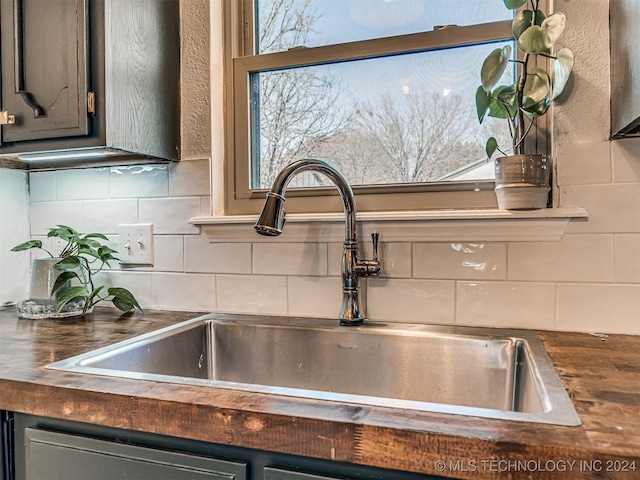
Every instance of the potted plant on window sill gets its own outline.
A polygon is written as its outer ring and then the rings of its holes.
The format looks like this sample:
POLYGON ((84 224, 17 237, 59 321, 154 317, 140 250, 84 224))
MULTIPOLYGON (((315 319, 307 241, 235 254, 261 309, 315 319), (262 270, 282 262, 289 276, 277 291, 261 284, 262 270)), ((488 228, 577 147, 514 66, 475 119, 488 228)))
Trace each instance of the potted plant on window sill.
POLYGON ((11 251, 23 251, 37 248, 47 253, 49 257, 33 258, 29 299, 17 303, 18 316, 22 318, 60 318, 85 315, 91 312, 96 304, 102 301, 111 301, 118 310, 126 312, 140 307, 136 299, 129 290, 119 287, 109 287, 104 295, 104 286, 95 286, 93 275, 99 272, 112 261, 119 261, 114 255, 116 251, 100 242, 107 239, 105 235, 98 233, 81 234, 72 228, 64 225, 49 229, 47 237, 60 239, 64 245, 60 253, 56 256, 44 248, 41 240, 30 240, 12 248, 11 251))
MULTIPOLYGON (((476 93, 476 103, 478 118, 481 124, 486 116, 506 119, 512 140, 510 156, 500 148, 495 137, 488 138, 486 152, 489 160, 497 150, 503 155, 495 159, 495 188, 499 209, 533 209, 546 207, 549 189, 550 158, 545 154, 527 152, 526 139, 537 118, 547 113, 551 104, 563 91, 571 73, 574 57, 571 50, 563 48, 553 55, 552 48, 564 30, 566 20, 565 15, 559 12, 547 16, 539 7, 539 0, 529 0, 531 9, 522 9, 514 17, 512 31, 518 50, 523 53, 521 58, 512 59, 512 49, 510 45, 493 50, 485 60, 481 70, 481 84, 476 93), (509 85, 497 85, 508 65, 513 62, 516 66, 516 82, 509 85), (538 58, 547 59, 552 64, 549 72, 535 62, 538 58)), ((526 5, 528 0, 504 0, 505 6, 513 11, 526 5)))

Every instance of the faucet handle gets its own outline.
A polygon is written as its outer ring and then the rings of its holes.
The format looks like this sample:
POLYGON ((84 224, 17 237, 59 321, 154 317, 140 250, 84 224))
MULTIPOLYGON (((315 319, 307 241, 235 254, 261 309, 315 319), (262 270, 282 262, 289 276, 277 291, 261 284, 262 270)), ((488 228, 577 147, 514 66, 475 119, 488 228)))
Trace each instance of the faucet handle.
POLYGON ((364 276, 377 276, 381 269, 381 265, 378 259, 378 241, 379 235, 378 231, 373 231, 371 234, 373 246, 373 260, 358 260, 355 265, 355 271, 357 275, 364 276))
POLYGON ((378 261, 378 249, 379 231, 375 230, 371 232, 372 243, 373 247, 373 261, 378 261))

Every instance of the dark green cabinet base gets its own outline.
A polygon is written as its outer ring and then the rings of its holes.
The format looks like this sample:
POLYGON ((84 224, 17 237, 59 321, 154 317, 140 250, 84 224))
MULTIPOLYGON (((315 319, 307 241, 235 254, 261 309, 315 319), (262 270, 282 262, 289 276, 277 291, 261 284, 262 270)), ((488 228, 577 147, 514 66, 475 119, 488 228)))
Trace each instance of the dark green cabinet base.
POLYGON ((15 480, 59 479, 70 480, 118 479, 151 480, 173 479, 256 480, 423 480, 435 477, 361 466, 190 440, 178 438, 20 414, 14 414, 15 452, 15 480))

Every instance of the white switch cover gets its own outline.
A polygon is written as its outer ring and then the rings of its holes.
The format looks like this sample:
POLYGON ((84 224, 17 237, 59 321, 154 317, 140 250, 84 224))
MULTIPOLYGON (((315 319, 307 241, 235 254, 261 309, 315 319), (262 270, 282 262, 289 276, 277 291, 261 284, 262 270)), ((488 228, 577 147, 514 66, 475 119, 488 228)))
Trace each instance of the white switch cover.
POLYGON ((153 224, 144 224, 119 224, 119 253, 118 258, 124 263, 128 264, 149 265, 153 265, 153 224))

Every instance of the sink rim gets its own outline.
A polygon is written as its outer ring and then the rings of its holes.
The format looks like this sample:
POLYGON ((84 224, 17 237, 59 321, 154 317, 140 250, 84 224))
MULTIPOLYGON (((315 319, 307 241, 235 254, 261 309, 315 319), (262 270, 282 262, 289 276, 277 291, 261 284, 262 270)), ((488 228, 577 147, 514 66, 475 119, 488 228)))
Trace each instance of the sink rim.
POLYGON ((172 384, 191 385, 276 395, 305 399, 438 413, 569 426, 581 426, 581 421, 559 375, 550 358, 538 334, 530 330, 389 322, 369 321, 362 326, 354 327, 339 326, 335 319, 216 313, 210 313, 99 348, 46 365, 46 369, 102 376, 159 382, 172 384), (206 323, 211 321, 268 326, 289 326, 297 328, 311 328, 321 330, 335 330, 347 329, 351 332, 363 330, 384 335, 476 337, 507 341, 522 341, 533 368, 534 379, 542 401, 549 408, 540 413, 512 411, 470 406, 364 395, 298 388, 187 377, 90 366, 102 358, 109 358, 133 345, 141 346, 189 329, 200 323, 206 323))

